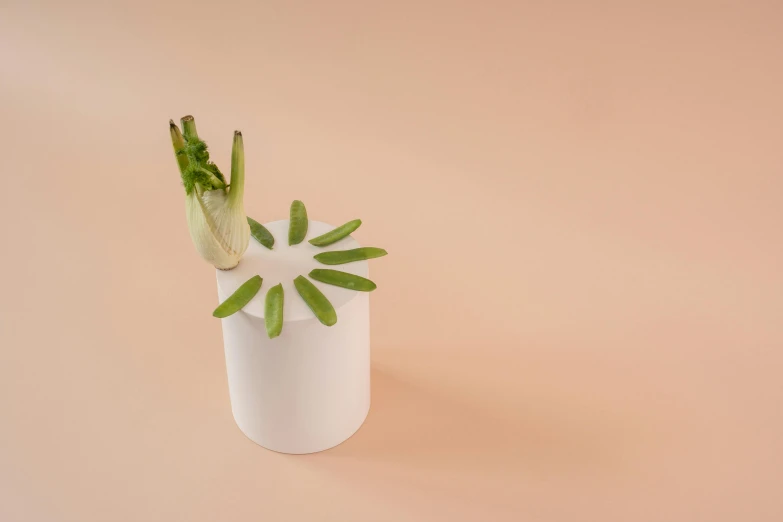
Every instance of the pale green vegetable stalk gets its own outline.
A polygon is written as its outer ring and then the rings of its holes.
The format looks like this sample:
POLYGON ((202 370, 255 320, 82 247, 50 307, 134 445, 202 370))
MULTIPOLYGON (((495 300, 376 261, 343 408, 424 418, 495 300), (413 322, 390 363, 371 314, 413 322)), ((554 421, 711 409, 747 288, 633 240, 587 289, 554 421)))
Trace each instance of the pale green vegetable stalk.
POLYGON ((186 116, 181 119, 183 133, 174 122, 170 120, 170 132, 186 195, 186 216, 191 237, 197 250, 204 259, 219 269, 227 270, 236 267, 249 244, 250 230, 243 205, 244 185, 244 155, 242 135, 238 130, 234 135, 230 184, 226 184, 225 178, 216 165, 210 161, 206 143, 198 138, 193 116, 186 116))

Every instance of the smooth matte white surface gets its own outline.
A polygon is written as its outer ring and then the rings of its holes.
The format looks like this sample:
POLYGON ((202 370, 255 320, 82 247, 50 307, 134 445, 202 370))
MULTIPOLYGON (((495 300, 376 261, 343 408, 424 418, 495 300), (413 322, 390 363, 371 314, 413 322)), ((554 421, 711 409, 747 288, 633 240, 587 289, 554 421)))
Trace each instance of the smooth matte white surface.
MULTIPOLYGON (((330 328, 319 322, 295 290, 292 281, 297 275, 306 275, 312 268, 323 267, 311 257, 319 252, 359 247, 355 240, 347 238, 325 248, 317 248, 305 243, 289 247, 287 243, 288 220, 265 224, 276 239, 274 251, 267 249, 252 239, 248 252, 236 270, 217 272, 219 302, 223 301, 244 281, 256 274, 263 277, 262 289, 243 310, 222 320, 229 389, 233 414, 239 428, 253 441, 273 451, 301 454, 321 451, 339 444, 356 432, 366 418, 370 405, 370 361, 369 294, 347 290, 313 281, 330 300, 336 309, 338 322, 330 328), (267 290, 281 281, 284 285, 284 325, 281 335, 273 340, 267 337, 263 316, 263 304, 267 290)), ((333 267, 367 277, 368 270, 366 261, 333 267)), ((311 221, 307 239, 331 230, 333 226, 311 221)))

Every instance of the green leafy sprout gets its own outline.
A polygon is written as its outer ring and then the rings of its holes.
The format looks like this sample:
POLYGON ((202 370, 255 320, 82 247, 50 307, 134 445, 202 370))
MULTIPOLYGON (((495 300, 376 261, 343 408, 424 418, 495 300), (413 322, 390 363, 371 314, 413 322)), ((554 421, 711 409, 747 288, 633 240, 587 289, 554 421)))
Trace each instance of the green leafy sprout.
POLYGON ((195 125, 195 119, 191 116, 186 116, 181 119, 184 132, 180 132, 179 127, 170 119, 170 131, 175 152, 180 169, 181 176, 185 191, 189 196, 198 184, 205 191, 226 188, 227 184, 224 176, 216 165, 211 161, 206 143, 198 137, 195 125))

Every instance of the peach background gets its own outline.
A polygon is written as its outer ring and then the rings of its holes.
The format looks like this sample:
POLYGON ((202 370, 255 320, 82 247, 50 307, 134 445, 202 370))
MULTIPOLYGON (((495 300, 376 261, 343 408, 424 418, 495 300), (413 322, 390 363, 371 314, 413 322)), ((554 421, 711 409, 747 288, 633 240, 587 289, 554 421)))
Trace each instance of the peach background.
POLYGON ((5 521, 551 521, 774 521, 783 519, 783 380, 783 153, 783 5, 779 2, 366 2, 100 2, 5 2, 0 3, 0 148, 4 194, 0 211, 3 287, 0 322, 0 520, 5 521), (168 137, 167 120, 192 112, 220 165, 227 169, 232 130, 241 128, 248 146, 248 211, 262 222, 285 217, 290 200, 303 199, 313 217, 336 224, 361 216, 360 242, 387 247, 391 256, 373 263, 373 409, 364 427, 349 442, 322 454, 294 458, 265 451, 242 436, 230 417, 220 324, 209 316, 216 300, 213 271, 196 256, 185 227, 182 193, 168 137))

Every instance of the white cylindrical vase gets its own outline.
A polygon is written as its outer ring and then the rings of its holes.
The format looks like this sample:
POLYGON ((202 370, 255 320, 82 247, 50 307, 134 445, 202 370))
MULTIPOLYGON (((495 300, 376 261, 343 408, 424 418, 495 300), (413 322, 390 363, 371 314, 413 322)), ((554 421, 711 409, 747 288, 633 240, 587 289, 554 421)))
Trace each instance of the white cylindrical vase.
POLYGON ((292 280, 299 275, 306 276, 313 268, 333 268, 368 278, 368 263, 364 261, 332 267, 322 265, 313 259, 314 255, 325 251, 358 248, 359 244, 350 236, 326 248, 313 247, 307 241, 335 228, 324 223, 310 220, 307 238, 300 245, 288 246, 288 219, 265 224, 276 240, 272 251, 251 238, 249 247, 238 266, 230 271, 217 270, 218 296, 221 303, 248 279, 257 274, 263 278, 261 290, 242 310, 222 320, 222 324, 231 407, 236 424, 246 436, 263 447, 282 453, 303 454, 321 451, 340 444, 356 432, 365 420, 370 406, 370 361, 369 294, 312 281, 331 302, 337 312, 337 323, 330 327, 321 324, 296 291, 292 280), (284 290, 284 325, 279 337, 268 339, 264 322, 264 302, 267 290, 281 282, 284 290))

